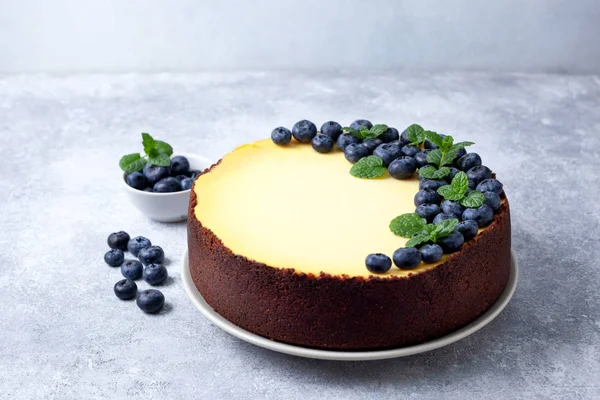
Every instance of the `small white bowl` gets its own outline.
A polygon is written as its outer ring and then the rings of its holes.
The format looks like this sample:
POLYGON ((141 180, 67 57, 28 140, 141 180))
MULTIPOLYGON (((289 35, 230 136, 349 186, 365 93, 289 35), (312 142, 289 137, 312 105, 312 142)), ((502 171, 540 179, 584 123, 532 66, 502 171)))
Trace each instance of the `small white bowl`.
MULTIPOLYGON (((160 193, 148 192, 132 188, 126 182, 126 174, 123 174, 122 181, 129 199, 137 209, 150 218, 156 221, 163 222, 178 222, 185 221, 187 217, 191 189, 184 191, 168 193, 160 193)), ((176 154, 186 157, 190 164, 190 170, 197 170, 202 171, 214 164, 208 159, 201 156, 185 154, 176 154)))

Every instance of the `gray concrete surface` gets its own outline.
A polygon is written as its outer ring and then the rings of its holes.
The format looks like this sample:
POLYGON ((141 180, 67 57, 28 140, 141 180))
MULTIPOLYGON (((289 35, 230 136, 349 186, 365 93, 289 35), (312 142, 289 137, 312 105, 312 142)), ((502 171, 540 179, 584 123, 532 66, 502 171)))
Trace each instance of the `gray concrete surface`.
POLYGON ((235 73, 227 74, 168 75, 0 76, 0 211, 0 399, 192 399, 313 399, 411 398, 436 399, 524 398, 589 399, 600 397, 600 251, 600 187, 600 78, 591 76, 507 75, 454 75, 235 73), (117 162, 121 154, 139 149, 139 132, 146 131, 173 144, 176 151, 201 153, 215 159, 239 144, 267 136, 274 126, 292 124, 303 117, 320 122, 331 118, 347 123, 358 117, 402 127, 414 122, 477 144, 473 147, 498 174, 512 203, 513 243, 521 264, 520 284, 511 304, 492 324, 463 341, 426 354, 379 362, 345 363, 300 359, 257 348, 234 338, 211 325, 189 302, 181 287, 179 264, 186 239, 185 224, 164 225, 150 221, 133 209, 120 186, 117 162), (133 303, 116 300, 111 291, 120 274, 102 262, 107 233, 122 229, 148 237, 166 250, 172 279, 164 289, 168 304, 166 311, 156 316, 142 314, 133 303))

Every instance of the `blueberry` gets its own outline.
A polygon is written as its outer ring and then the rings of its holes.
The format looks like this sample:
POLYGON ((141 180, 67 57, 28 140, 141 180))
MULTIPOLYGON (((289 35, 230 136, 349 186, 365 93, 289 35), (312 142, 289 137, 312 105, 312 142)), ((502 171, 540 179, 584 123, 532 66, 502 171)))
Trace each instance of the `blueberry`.
POLYGON ((487 167, 482 165, 480 166, 476 166, 472 168, 467 171, 467 176, 470 182, 477 186, 482 180, 488 179, 492 177, 492 171, 487 167))
POLYGON ((486 204, 494 211, 498 210, 501 204, 501 200, 499 195, 497 193, 489 191, 485 191, 487 192, 483 192, 483 193, 485 197, 485 204, 486 204))
POLYGON ((141 262, 137 260, 126 260, 121 266, 121 272, 124 277, 129 279, 136 280, 141 278, 143 273, 143 266, 141 262))
POLYGON ((418 153, 421 151, 419 147, 411 145, 406 145, 402 147, 401 146, 401 150, 404 155, 412 157, 415 157, 417 153, 418 153))
POLYGON ((344 151, 347 146, 351 144, 357 144, 361 142, 361 140, 350 134, 343 134, 338 137, 338 138, 336 143, 338 148, 343 151, 344 151))
POLYGON ((170 174, 170 168, 168 167, 157 166, 149 164, 146 164, 143 169, 143 174, 147 180, 149 186, 153 186, 159 181, 164 178, 168 177, 170 174))
POLYGON ((454 214, 440 213, 438 214, 437 214, 433 220, 434 225, 435 224, 438 224, 445 220, 454 219, 458 219, 454 214))
MULTIPOLYGON (((438 147, 438 146, 434 144, 434 143, 427 139, 424 143, 424 148, 427 149, 437 149, 438 147)), ((439 135, 442 139, 447 135, 442 134, 439 134, 439 135)))
POLYGON ((396 266, 401 269, 412 269, 416 267, 420 264, 422 259, 421 254, 416 248, 410 247, 397 249, 393 254, 393 261, 396 266))
POLYGON ((432 223, 437 215, 441 213, 440 207, 436 204, 423 203, 416 207, 416 213, 421 217, 426 219, 428 223, 432 223))
POLYGON ((306 120, 302 120, 293 125, 292 132, 294 138, 298 141, 302 143, 307 143, 311 142, 314 137, 315 137, 317 133, 317 129, 314 123, 310 121, 306 120))
POLYGON ((414 201, 415 207, 425 203, 435 204, 440 205, 441 199, 437 192, 429 189, 422 189, 417 192, 414 197, 414 201))
POLYGON ((104 257, 104 261, 110 266, 113 267, 117 267, 121 265, 124 261, 124 254, 122 250, 116 249, 112 249, 105 253, 104 257))
POLYGON ((466 148, 463 147, 455 151, 456 155, 457 153, 456 159, 459 159, 467 154, 467 152, 466 148))
POLYGON ((462 234, 455 230, 450 235, 443 238, 439 238, 436 243, 439 244, 445 253, 452 253, 458 251, 461 247, 464 242, 464 238, 462 234))
POLYGON ((426 263, 432 263, 436 262, 440 260, 443 254, 443 249, 437 244, 426 244, 420 248, 419 251, 421 254, 422 261, 426 263))
POLYGON ((181 190, 181 186, 179 182, 175 178, 171 177, 167 177, 162 179, 154 185, 153 190, 155 192, 161 193, 165 193, 176 192, 181 190))
POLYGON ((441 203, 441 209, 443 213, 448 214, 454 215, 455 217, 456 218, 460 220, 462 218, 462 214, 464 211, 464 207, 459 203, 456 201, 446 200, 441 203))
POLYGON ((369 155, 369 151, 367 147, 361 144, 350 144, 345 148, 344 153, 346 160, 352 163, 356 163, 360 159, 369 155))
POLYGON ((420 168, 430 164, 427 160, 427 154, 433 150, 424 150, 417 153, 416 153, 414 157, 419 167, 420 168))
POLYGON ((363 140, 362 144, 369 150, 369 153, 372 153, 375 149, 376 148, 384 142, 379 138, 368 138, 363 140))
POLYGON ((139 260, 145 265, 154 264, 161 264, 164 260, 164 253, 163 249, 159 246, 151 246, 140 249, 138 256, 139 260))
POLYGON ((334 139, 330 136, 325 134, 321 134, 316 136, 312 140, 312 146, 314 150, 320 153, 328 153, 332 151, 334 144, 334 139))
POLYGON ((478 208, 468 208, 463 212, 462 219, 465 220, 472 220, 476 221, 479 227, 483 227, 488 225, 492 222, 494 214, 492 209, 488 204, 484 204, 478 208))
POLYGON ((124 279, 117 282, 114 286, 114 292, 117 297, 122 300, 127 300, 135 298, 137 291, 137 285, 133 280, 129 279, 124 279))
POLYGON ((108 246, 112 249, 118 249, 123 251, 127 251, 127 244, 130 239, 129 233, 122 231, 112 233, 108 236, 107 241, 108 246))
POLYGON ((174 176, 174 180, 175 178, 181 185, 181 181, 184 179, 186 179, 189 178, 185 175, 176 175, 178 176, 174 176))
POLYGON ((158 285, 164 282, 168 276, 167 269, 163 265, 159 264, 148 264, 143 271, 143 278, 148 284, 153 285, 158 285))
POLYGON ((466 220, 459 222, 456 229, 463 235, 465 241, 468 241, 472 239, 477 235, 479 227, 476 221, 472 220, 466 220))
POLYGON ((380 253, 374 253, 376 254, 371 254, 366 257, 365 263, 367 268, 370 272, 377 273, 384 273, 388 271, 391 267, 392 261, 387 255, 380 253))
POLYGON ((454 167, 449 167, 450 171, 450 173, 447 177, 448 181, 451 182, 451 181, 455 176, 457 174, 461 171, 460 170, 454 167))
POLYGON ((330 136, 333 140, 335 142, 342 133, 342 126, 338 123, 334 121, 330 121, 326 122, 322 125, 320 130, 322 134, 330 136))
POLYGON ((190 170, 186 175, 191 178, 194 179, 200 174, 201 174, 201 171, 197 170, 190 170))
POLYGON ((183 191, 191 189, 192 185, 193 185, 194 179, 192 178, 184 178, 180 183, 181 190, 183 191))
POLYGON ((131 187, 139 190, 143 190, 147 187, 147 183, 148 183, 146 178, 142 173, 138 172, 134 172, 129 174, 128 174, 126 178, 126 183, 131 187))
POLYGON ((143 311, 147 313, 156 313, 163 307, 165 300, 164 296, 159 290, 153 289, 148 289, 140 292, 136 302, 138 307, 143 311))
POLYGON ((190 165, 188 159, 183 156, 176 156, 171 159, 170 167, 172 176, 183 175, 189 172, 190 165))
POLYGON ((441 179, 437 180, 428 179, 423 177, 420 181, 419 185, 419 189, 428 189, 436 191, 440 187, 448 184, 445 180, 441 179))
POLYGON ((381 135, 378 138, 382 140, 382 142, 387 143, 399 140, 399 133, 397 129, 392 127, 388 127, 388 129, 381 135))
POLYGON ((493 192, 499 195, 503 193, 503 184, 497 180, 492 178, 488 178, 490 179, 485 179, 478 184, 476 188, 476 190, 480 191, 481 192, 493 192))
POLYGON ((291 141, 292 135, 291 131, 288 129, 284 127, 276 127, 271 133, 271 138, 273 142, 277 145, 286 145, 291 141))
POLYGON ((391 176, 396 179, 406 179, 412 177, 416 171, 417 167, 417 164, 414 158, 410 157, 403 156, 396 159, 392 161, 389 165, 388 170, 391 176))
POLYGON ((149 247, 152 245, 150 240, 142 236, 138 236, 134 238, 129 240, 127 247, 129 251, 133 256, 137 257, 139 253, 140 250, 144 248, 149 247))
POLYGON ((399 141, 402 146, 406 145, 410 142, 407 136, 407 131, 405 130, 400 134, 399 141))
POLYGON ((370 121, 361 119, 357 119, 359 120, 356 120, 350 124, 350 128, 355 130, 360 131, 360 128, 363 127, 368 128, 366 129, 371 129, 373 125, 370 121))
POLYGON ((482 165, 482 161, 480 157, 477 153, 469 153, 459 158, 456 164, 459 169, 465 172, 474 167, 482 165))
POLYGON ((400 147, 392 142, 393 143, 384 143, 380 145, 373 151, 373 155, 380 157, 383 161, 383 165, 387 167, 393 160, 402 156, 402 151, 401 153, 400 147))

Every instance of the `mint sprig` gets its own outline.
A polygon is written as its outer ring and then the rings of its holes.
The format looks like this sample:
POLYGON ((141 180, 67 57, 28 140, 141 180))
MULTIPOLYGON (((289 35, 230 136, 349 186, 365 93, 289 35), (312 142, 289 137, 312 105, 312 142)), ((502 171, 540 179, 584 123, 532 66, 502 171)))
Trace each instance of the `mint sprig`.
POLYGON ((438 169, 434 166, 429 165, 419 169, 419 174, 422 178, 431 179, 436 179, 434 180, 442 179, 449 175, 451 171, 448 167, 442 167, 438 169))
POLYGON ((406 130, 407 138, 412 145, 416 146, 420 146, 426 139, 426 134, 425 136, 426 131, 420 125, 416 124, 411 124, 406 130))
POLYGON ((425 219, 420 217, 417 213, 408 213, 399 216, 395 218, 390 222, 389 227, 392 232, 396 235, 408 238, 424 230, 427 224, 425 219))
POLYGON ((351 167, 350 172, 352 176, 360 178, 373 179, 380 177, 385 173, 386 169, 383 165, 383 161, 380 157, 371 155, 372 156, 363 157, 351 167))
POLYGON ((424 134, 426 138, 435 144, 438 148, 431 151, 427 156, 427 161, 436 165, 439 169, 445 165, 449 165, 456 159, 457 155, 456 151, 460 149, 475 144, 472 142, 464 142, 454 143, 453 137, 448 135, 442 138, 440 135, 432 131, 426 131, 424 134))
POLYGON ((172 147, 164 141, 156 140, 148 133, 142 133, 142 143, 145 155, 146 156, 142 156, 138 153, 129 154, 122 157, 119 162, 119 166, 124 172, 129 173, 140 171, 148 163, 159 166, 168 167, 170 164, 170 157, 173 153, 172 147))
POLYGON ((414 247, 427 242, 437 243, 437 240, 448 236, 454 231, 459 222, 458 219, 450 219, 442 221, 437 224, 427 224, 425 219, 422 218, 415 213, 408 213, 399 216, 393 219, 390 224, 390 230, 395 234, 409 239, 406 244, 406 247, 414 247))
POLYGON ((479 208, 485 201, 485 197, 481 192, 474 190, 467 194, 469 188, 468 185, 468 178, 465 172, 461 171, 454 176, 450 185, 445 185, 438 188, 437 193, 445 199, 458 202, 465 207, 472 208, 479 208))
POLYGON ((350 133, 355 137, 362 140, 372 138, 376 138, 380 136, 386 132, 388 128, 388 126, 384 124, 376 124, 369 129, 363 126, 360 127, 360 131, 352 128, 348 127, 341 128, 346 132, 350 133))

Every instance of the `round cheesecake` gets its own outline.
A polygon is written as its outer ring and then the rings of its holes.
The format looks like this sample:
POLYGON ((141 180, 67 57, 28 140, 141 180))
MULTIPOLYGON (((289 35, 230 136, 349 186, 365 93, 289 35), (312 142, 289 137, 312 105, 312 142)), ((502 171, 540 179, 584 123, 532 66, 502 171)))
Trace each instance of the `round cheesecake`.
POLYGON ((491 225, 481 229, 476 237, 462 246, 461 250, 431 264, 422 263, 415 269, 405 270, 394 267, 384 274, 372 274, 365 266, 365 257, 372 253, 390 254, 406 244, 407 239, 394 235, 389 228, 390 221, 398 215, 414 212, 414 195, 419 189, 419 178, 395 180, 386 173, 378 179, 358 179, 349 173, 350 165, 339 150, 324 154, 317 153, 308 145, 292 142, 286 146, 277 146, 269 139, 236 148, 197 178, 191 194, 188 223, 188 244, 191 275, 196 286, 208 304, 219 314, 246 330, 277 341, 321 349, 358 350, 392 348, 422 342, 442 336, 467 324, 487 310, 503 292, 508 280, 510 268, 510 219, 508 202, 504 197, 491 225))

